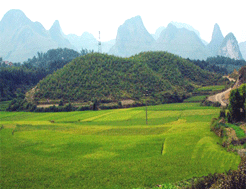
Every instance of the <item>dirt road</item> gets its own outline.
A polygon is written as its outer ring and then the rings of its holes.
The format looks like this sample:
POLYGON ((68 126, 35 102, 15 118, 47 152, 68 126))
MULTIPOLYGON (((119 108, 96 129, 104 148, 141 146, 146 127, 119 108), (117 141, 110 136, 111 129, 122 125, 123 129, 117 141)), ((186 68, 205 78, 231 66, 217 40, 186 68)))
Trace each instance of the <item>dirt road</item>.
POLYGON ((219 102, 222 106, 226 106, 227 104, 223 99, 225 95, 226 94, 230 92, 232 88, 227 89, 226 91, 216 94, 212 96, 208 97, 208 100, 212 102, 219 102))
MULTIPOLYGON (((220 106, 226 106, 228 104, 228 100, 226 100, 225 99, 225 95, 227 99, 229 98, 230 90, 231 92, 232 88, 230 88, 228 89, 227 90, 222 92, 209 97, 208 98, 209 101, 214 102, 218 102, 222 105, 220 106)), ((237 83, 236 81, 236 80, 232 78, 231 78, 228 76, 223 76, 223 78, 227 78, 229 81, 233 81, 236 82, 234 85, 234 86, 237 85, 238 80, 237 83)))
POLYGON ((235 82, 237 81, 233 78, 228 77, 230 76, 223 76, 223 78, 227 78, 229 81, 233 81, 235 82))

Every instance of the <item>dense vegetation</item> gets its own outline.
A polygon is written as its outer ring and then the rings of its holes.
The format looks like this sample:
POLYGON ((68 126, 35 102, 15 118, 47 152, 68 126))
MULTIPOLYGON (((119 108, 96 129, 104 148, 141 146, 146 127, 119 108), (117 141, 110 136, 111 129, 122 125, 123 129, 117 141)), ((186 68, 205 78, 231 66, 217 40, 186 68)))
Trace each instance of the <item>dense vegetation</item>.
POLYGON ((229 57, 218 56, 216 57, 211 57, 207 58, 206 62, 208 62, 211 66, 215 65, 221 68, 224 68, 228 70, 228 74, 229 73, 233 72, 234 69, 239 70, 241 67, 246 65, 246 61, 244 60, 238 60, 229 58, 229 57))
POLYGON ((194 64, 200 67, 200 68, 208 71, 217 73, 222 75, 226 75, 230 72, 224 67, 222 67, 215 64, 211 64, 207 61, 201 60, 191 60, 194 64))
POLYGON ((231 91, 229 101, 230 101, 228 109, 229 109, 228 117, 228 121, 231 122, 236 122, 243 121, 245 118, 245 107, 246 89, 246 84, 242 84, 238 89, 235 89, 231 91))
POLYGON ((208 57, 205 62, 205 60, 192 60, 188 59, 188 60, 193 62, 196 65, 203 69, 208 71, 217 73, 222 75, 226 75, 233 72, 234 69, 239 70, 241 67, 246 65, 246 61, 244 60, 238 60, 232 59, 228 57, 218 56, 214 57, 208 57))
POLYGON ((61 68, 76 57, 87 54, 87 53, 92 52, 85 49, 82 49, 80 53, 70 49, 64 48, 65 49, 58 48, 60 49, 54 49, 50 50, 45 53, 37 53, 38 55, 37 57, 35 56, 22 64, 18 63, 14 63, 13 66, 8 66, 5 64, 0 64, 0 101, 9 100, 17 97, 17 88, 23 93, 29 89, 34 86, 42 79, 48 75, 61 68))
POLYGON ((31 87, 35 85, 43 78, 47 75, 47 73, 44 69, 34 68, 28 68, 24 66, 14 66, 12 67, 0 67, 0 101, 10 100, 18 96, 17 91, 18 88, 21 93, 25 93, 23 92, 26 91, 31 87))
POLYGON ((230 169, 236 170, 240 161, 240 157, 234 153, 227 152, 221 145, 222 140, 209 130, 209 126, 211 119, 218 116, 220 109, 212 107, 202 107, 197 103, 179 103, 154 106, 148 106, 148 126, 145 121, 145 108, 143 107, 125 109, 94 111, 53 113, 13 112, 0 112, 1 125, 0 136, 1 140, 0 145, 1 153, 0 160, 1 164, 0 179, 2 188, 106 188, 147 188, 156 186, 157 184, 172 183, 183 180, 215 173, 223 173, 230 169))
POLYGON ((37 84, 35 96, 35 100, 46 99, 62 99, 66 101, 91 101, 98 100, 117 101, 120 99, 130 99, 139 100, 143 99, 144 93, 148 92, 148 100, 156 103, 175 102, 179 102, 183 100, 189 92, 192 92, 196 85, 213 85, 221 81, 221 77, 215 74, 203 70, 189 61, 169 53, 163 52, 145 52, 129 58, 122 58, 104 54, 92 53, 75 59, 63 68, 48 76, 37 84))

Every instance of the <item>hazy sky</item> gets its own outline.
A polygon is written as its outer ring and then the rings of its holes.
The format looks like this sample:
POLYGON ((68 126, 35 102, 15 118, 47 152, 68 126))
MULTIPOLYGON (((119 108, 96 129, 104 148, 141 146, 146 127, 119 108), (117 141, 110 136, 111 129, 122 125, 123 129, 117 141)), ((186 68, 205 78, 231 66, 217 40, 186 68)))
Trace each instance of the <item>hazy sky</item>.
POLYGON ((162 26, 166 26, 172 21, 185 23, 190 25, 199 31, 202 38, 208 42, 210 42, 214 25, 216 23, 218 23, 224 36, 231 32, 233 32, 239 42, 246 41, 245 7, 245 0, 167 0, 153 0, 149 1, 139 0, 69 0, 65 1, 59 0, 44 0, 40 1, 32 0, 7 0, 0 7, 0 20, 9 9, 19 9, 23 11, 30 20, 35 21, 39 21, 47 30, 51 27, 55 20, 59 20, 62 29, 65 34, 73 33, 79 35, 86 31, 90 32, 98 39, 98 31, 101 30, 101 37, 102 41, 105 41, 116 38, 118 27, 123 24, 125 20, 135 16, 140 15, 147 30, 151 33, 155 33, 156 29, 162 26))

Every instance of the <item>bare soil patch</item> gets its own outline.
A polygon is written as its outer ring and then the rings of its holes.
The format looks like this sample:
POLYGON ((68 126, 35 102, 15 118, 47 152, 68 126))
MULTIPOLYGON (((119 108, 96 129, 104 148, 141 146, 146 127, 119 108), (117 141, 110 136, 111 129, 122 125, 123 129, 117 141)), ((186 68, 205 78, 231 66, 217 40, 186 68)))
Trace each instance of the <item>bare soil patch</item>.
POLYGON ((226 130, 228 138, 229 141, 236 140, 238 140, 235 130, 231 128, 226 128, 226 130))
POLYGON ((59 106, 59 104, 41 104, 36 106, 39 108, 47 108, 52 106, 55 105, 55 106, 59 106))
POLYGON ((121 102, 123 106, 126 105, 130 105, 134 103, 135 101, 130 99, 128 100, 122 100, 121 102))

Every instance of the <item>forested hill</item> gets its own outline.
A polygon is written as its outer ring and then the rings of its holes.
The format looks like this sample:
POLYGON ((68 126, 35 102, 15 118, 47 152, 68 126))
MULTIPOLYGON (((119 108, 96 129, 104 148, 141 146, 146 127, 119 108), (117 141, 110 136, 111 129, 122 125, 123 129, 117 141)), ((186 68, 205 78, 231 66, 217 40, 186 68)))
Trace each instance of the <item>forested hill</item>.
POLYGON ((29 59, 22 64, 18 63, 14 63, 13 66, 9 66, 3 63, 0 58, 0 100, 10 100, 16 97, 19 94, 16 94, 18 88, 20 93, 25 93, 29 89, 33 87, 42 79, 48 75, 61 68, 65 65, 70 62, 77 57, 87 54, 91 52, 86 49, 82 49, 80 53, 71 49, 64 48, 64 49, 59 48, 57 49, 51 49, 45 53, 39 52, 37 53, 38 57, 34 56, 33 58, 29 59))
POLYGON ((177 98, 172 101, 178 101, 185 97, 186 94, 194 89, 194 85, 208 85, 215 84, 219 81, 221 77, 215 74, 203 70, 189 61, 169 53, 163 52, 145 52, 129 58, 122 58, 104 54, 92 53, 77 58, 59 70, 48 76, 38 83, 34 96, 37 101, 41 99, 61 99, 69 101, 84 101, 103 100, 114 101, 124 99, 132 99, 139 100, 143 98, 143 95, 147 89, 149 94, 149 99, 157 100, 160 102, 171 102, 170 98, 177 98))

